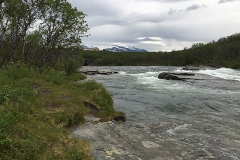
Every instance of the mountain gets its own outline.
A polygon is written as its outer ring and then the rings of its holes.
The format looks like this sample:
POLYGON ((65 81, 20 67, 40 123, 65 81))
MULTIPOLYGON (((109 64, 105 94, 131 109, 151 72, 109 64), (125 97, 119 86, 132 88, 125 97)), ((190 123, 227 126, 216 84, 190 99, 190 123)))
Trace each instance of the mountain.
POLYGON ((113 52, 148 52, 148 51, 144 49, 140 49, 135 47, 123 46, 118 45, 114 45, 109 48, 106 48, 105 50, 113 52))
POLYGON ((84 49, 95 48, 93 46, 84 44, 79 45, 84 49))

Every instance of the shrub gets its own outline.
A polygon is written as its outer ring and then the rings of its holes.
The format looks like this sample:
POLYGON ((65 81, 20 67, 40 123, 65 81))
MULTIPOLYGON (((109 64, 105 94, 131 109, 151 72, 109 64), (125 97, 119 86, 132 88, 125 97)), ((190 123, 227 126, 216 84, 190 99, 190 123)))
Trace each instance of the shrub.
POLYGON ((71 60, 65 63, 65 71, 67 75, 70 75, 76 72, 77 68, 77 67, 74 61, 72 60, 71 60))
POLYGON ((3 86, 0 91, 0 104, 3 104, 6 100, 11 98, 12 97, 13 89, 10 88, 12 87, 7 86, 3 86))
POLYGON ((64 73, 56 71, 57 70, 46 70, 46 69, 41 73, 44 78, 47 82, 50 82, 56 85, 61 85, 65 83, 66 81, 66 75, 64 73))
POLYGON ((15 65, 12 66, 11 65, 7 71, 6 69, 7 73, 7 78, 14 80, 18 80, 24 78, 29 78, 33 77, 33 72, 31 72, 31 70, 25 67, 19 67, 15 65))

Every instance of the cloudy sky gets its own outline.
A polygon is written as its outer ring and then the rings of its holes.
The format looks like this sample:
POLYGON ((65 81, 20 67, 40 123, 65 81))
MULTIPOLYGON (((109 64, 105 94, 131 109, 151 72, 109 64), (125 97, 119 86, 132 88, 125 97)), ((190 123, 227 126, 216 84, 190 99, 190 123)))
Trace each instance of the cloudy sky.
POLYGON ((148 50, 149 51, 164 51, 179 50, 185 47, 190 47, 193 43, 202 42, 209 42, 213 40, 217 40, 222 37, 228 36, 232 34, 240 32, 240 0, 68 0, 72 5, 73 7, 77 7, 79 11, 83 11, 87 15, 86 20, 90 28, 89 33, 91 36, 82 39, 82 43, 98 47, 102 49, 115 45, 120 45, 136 47, 148 50))

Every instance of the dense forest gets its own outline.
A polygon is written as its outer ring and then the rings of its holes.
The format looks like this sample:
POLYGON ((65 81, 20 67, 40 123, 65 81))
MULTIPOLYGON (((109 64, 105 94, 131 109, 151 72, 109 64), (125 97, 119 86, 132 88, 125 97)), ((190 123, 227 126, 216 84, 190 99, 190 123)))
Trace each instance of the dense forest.
POLYGON ((194 44, 189 48, 185 48, 182 50, 167 52, 151 52, 139 53, 117 52, 101 51, 99 52, 83 51, 83 58, 87 61, 89 61, 91 65, 96 65, 109 66, 107 65, 116 66, 129 66, 134 65, 141 66, 139 65, 145 66, 149 66, 160 65, 165 66, 169 65, 174 66, 182 66, 191 64, 196 65, 207 65, 227 67, 234 68, 240 68, 240 32, 227 37, 221 38, 216 42, 214 41, 207 43, 198 43, 194 44))

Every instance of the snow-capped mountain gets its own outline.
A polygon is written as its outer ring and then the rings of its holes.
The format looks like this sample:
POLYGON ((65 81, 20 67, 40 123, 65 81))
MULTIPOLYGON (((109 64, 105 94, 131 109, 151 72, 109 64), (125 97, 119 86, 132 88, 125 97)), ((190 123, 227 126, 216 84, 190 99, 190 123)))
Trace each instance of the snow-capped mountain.
POLYGON ((114 45, 109 48, 107 48, 104 50, 115 52, 148 52, 148 51, 144 49, 140 49, 135 47, 123 46, 118 45, 114 45))
POLYGON ((95 48, 93 46, 86 44, 81 44, 80 46, 84 49, 95 48))

